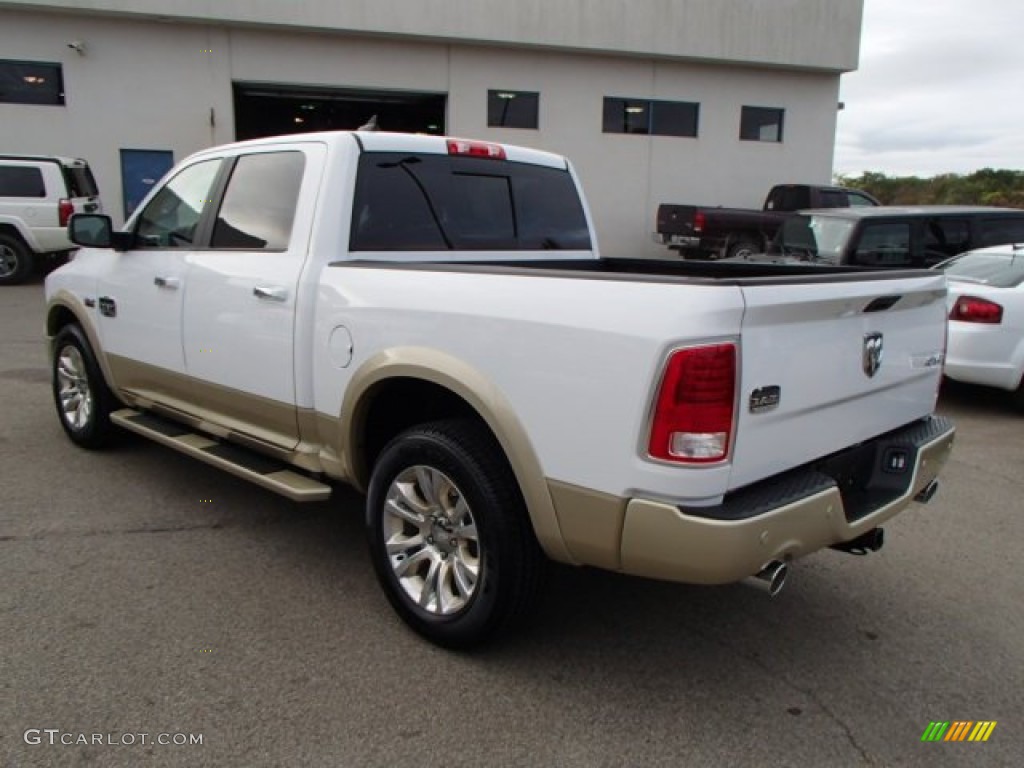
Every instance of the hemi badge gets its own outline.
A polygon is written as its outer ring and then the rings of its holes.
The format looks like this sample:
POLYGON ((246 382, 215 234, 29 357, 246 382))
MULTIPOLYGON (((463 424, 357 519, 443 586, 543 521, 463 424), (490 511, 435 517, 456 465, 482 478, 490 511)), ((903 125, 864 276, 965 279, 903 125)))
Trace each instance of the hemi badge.
POLYGON ((776 409, 779 405, 781 400, 781 387, 773 385, 759 388, 753 391, 750 396, 749 409, 751 413, 762 413, 776 409))

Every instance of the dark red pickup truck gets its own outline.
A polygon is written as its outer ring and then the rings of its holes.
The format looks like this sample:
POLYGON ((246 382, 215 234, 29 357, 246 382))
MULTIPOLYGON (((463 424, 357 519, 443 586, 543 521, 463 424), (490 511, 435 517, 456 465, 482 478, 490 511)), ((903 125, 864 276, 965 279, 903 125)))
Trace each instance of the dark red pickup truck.
POLYGON ((658 205, 656 239, 686 257, 701 258, 745 257, 750 254, 764 252, 784 220, 797 211, 808 209, 855 207, 881 205, 876 199, 864 191, 839 187, 796 184, 775 185, 768 194, 762 210, 668 204, 658 205))

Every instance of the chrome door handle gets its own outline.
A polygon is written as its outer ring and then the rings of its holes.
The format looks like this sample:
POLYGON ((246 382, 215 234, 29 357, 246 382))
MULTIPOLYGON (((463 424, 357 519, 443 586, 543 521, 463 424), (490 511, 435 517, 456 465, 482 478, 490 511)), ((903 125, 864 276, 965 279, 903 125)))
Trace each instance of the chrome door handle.
POLYGON ((253 290, 253 295, 260 299, 279 302, 283 302, 287 300, 288 294, 287 289, 279 287, 255 286, 253 290))
POLYGON ((180 279, 176 277, 162 276, 156 276, 154 279, 154 284, 158 287, 170 290, 177 290, 180 286, 180 279))

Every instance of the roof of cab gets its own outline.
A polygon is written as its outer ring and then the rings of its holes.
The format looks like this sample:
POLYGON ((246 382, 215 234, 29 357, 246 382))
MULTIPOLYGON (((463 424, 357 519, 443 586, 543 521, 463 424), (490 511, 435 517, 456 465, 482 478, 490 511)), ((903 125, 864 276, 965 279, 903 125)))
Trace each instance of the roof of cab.
POLYGON ((991 213, 1024 215, 1024 211, 1012 208, 985 206, 947 205, 924 205, 922 206, 869 206, 842 208, 806 209, 798 212, 802 214, 810 214, 850 219, 916 217, 935 215, 973 215, 991 213))
MULTIPOLYGON (((302 143, 311 141, 330 145, 355 140, 364 152, 412 152, 422 154, 448 154, 448 141, 455 138, 435 135, 373 131, 329 131, 282 135, 249 140, 207 148, 195 154, 200 155, 214 153, 218 150, 302 143)), ((505 151, 507 160, 562 169, 567 169, 567 160, 563 156, 535 149, 497 142, 471 139, 459 139, 463 141, 470 141, 501 146, 505 151)))

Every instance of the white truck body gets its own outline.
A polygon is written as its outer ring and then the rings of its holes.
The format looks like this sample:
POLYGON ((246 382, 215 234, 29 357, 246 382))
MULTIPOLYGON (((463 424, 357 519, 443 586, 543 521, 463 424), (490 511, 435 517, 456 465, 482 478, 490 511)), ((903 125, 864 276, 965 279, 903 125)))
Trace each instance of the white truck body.
MULTIPOLYGON (((357 231, 370 215, 360 185, 360 159, 384 157, 379 166, 420 182, 434 158, 447 158, 453 150, 451 139, 381 133, 306 134, 218 147, 192 156, 160 183, 125 226, 137 245, 126 250, 84 248, 75 260, 47 278, 50 337, 57 337, 64 325, 76 322, 94 348, 107 387, 126 408, 114 414, 115 422, 246 477, 206 443, 235 443, 289 467, 299 480, 249 477, 294 498, 323 498, 333 480, 369 486, 380 441, 405 424, 421 400, 472 415, 492 433, 513 470, 534 534, 549 558, 684 582, 729 583, 830 545, 853 541, 931 488, 953 441, 952 425, 933 416, 944 353, 946 291, 943 275, 854 269, 746 267, 728 273, 728 267, 600 259, 585 201, 581 205, 586 248, 359 250, 357 231), (207 214, 198 221, 201 243, 141 246, 139 217, 183 169, 255 155, 298 152, 305 159, 286 245, 272 250, 211 247, 209 228, 224 226, 207 214), (736 349, 728 450, 719 458, 698 463, 652 457, 649 443, 662 380, 672 354, 709 345, 736 349), (194 431, 186 438, 152 427, 133 414, 152 412, 194 431), (846 467, 862 489, 853 511, 843 470, 823 473, 825 459, 846 467), (897 450, 891 478, 880 476, 882 455, 897 450), (386 409, 373 410, 383 391, 395 398, 386 409)), ((520 166, 567 174, 578 188, 571 165, 563 157, 509 146, 463 143, 480 159, 475 168, 520 166)), ((211 197, 220 203, 227 173, 211 197)))

